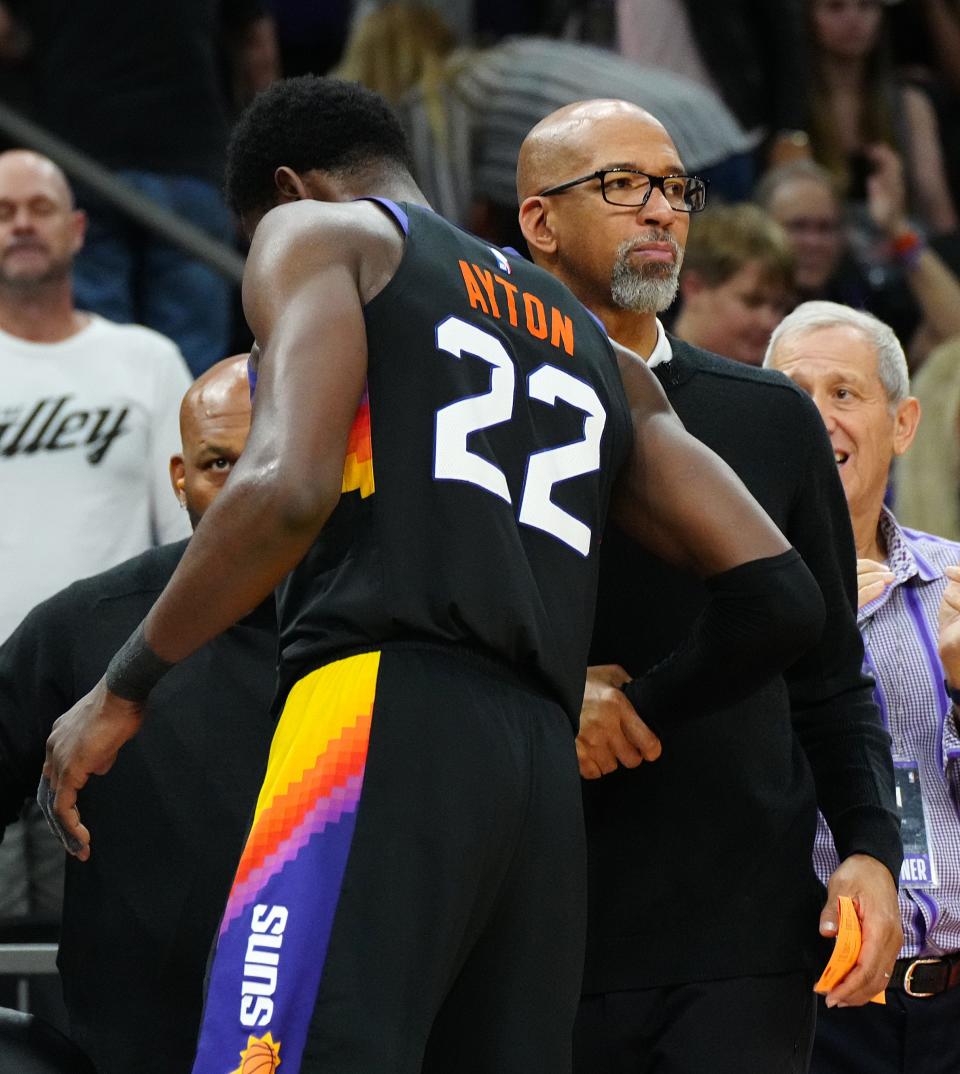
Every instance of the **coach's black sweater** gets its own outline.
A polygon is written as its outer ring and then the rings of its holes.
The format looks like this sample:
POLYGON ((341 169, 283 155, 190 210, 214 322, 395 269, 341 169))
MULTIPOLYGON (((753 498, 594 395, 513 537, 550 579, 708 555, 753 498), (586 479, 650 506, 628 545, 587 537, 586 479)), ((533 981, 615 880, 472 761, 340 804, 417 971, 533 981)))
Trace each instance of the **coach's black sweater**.
MULTIPOLYGON (((801 554, 820 585, 828 614, 821 641, 788 671, 745 700, 708 717, 671 726, 662 716, 663 753, 659 761, 583 783, 589 847, 589 928, 584 992, 593 993, 810 968, 817 969, 829 953, 817 931, 823 892, 810 862, 818 803, 832 828, 841 858, 860 851, 880 859, 898 876, 901 850, 888 737, 872 700, 872 683, 862 673, 863 650, 855 618, 855 552, 847 508, 829 441, 813 402, 782 375, 733 363, 672 339, 673 360, 654 369, 687 429, 727 461, 801 554)), ((638 676, 676 647, 706 599, 703 583, 661 564, 611 525, 602 544, 600 589, 591 664, 619 663, 638 676)))
MULTIPOLYGON (((188 1074, 192 1066, 201 1011, 204 969, 259 788, 274 725, 270 710, 276 686, 276 621, 273 599, 173 668, 151 694, 143 729, 121 752, 109 774, 92 778, 79 797, 80 813, 91 832, 91 858, 85 864, 68 858, 59 962, 72 1035, 93 1061, 99 1074, 188 1074)), ((52 722, 98 681, 111 657, 145 616, 175 569, 186 546, 186 541, 153 549, 103 574, 76 583, 35 608, 0 649, 0 831, 35 793, 52 722)))

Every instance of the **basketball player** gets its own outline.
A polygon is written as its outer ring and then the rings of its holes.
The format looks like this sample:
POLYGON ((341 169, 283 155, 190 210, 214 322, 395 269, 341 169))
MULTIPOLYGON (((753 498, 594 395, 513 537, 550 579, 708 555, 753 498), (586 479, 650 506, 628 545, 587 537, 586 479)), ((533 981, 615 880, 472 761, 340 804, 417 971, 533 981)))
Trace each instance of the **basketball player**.
POLYGON ((218 501, 209 509, 168 587, 95 689, 59 722, 50 739, 40 798, 78 858, 90 856, 90 837, 76 810, 77 792, 142 724, 143 699, 168 668, 279 587, 281 713, 259 802, 221 925, 195 1067, 197 1074, 256 1070, 470 1074, 562 1074, 570 1069, 570 1038, 582 967, 584 866, 580 793, 572 729, 580 707, 594 598, 598 536, 615 484, 614 513, 644 545, 706 576, 714 598, 684 646, 639 684, 637 703, 657 712, 674 698, 697 710, 772 674, 816 639, 823 619, 819 593, 799 558, 722 463, 685 434, 644 365, 625 357, 621 374, 605 333, 553 277, 456 229, 430 211, 409 174, 403 132, 382 99, 354 85, 307 77, 276 85, 258 98, 238 124, 230 154, 228 188, 234 208, 254 236, 244 283, 245 311, 261 350, 250 440, 218 501), (720 684, 707 701, 698 686, 707 677, 720 684))

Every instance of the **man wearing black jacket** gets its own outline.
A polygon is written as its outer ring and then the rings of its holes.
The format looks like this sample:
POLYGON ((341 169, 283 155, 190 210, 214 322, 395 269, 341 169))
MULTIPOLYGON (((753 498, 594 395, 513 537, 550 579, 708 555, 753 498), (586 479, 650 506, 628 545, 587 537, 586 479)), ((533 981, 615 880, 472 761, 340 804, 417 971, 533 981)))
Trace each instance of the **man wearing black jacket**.
MULTIPOLYGON (((729 463, 804 557, 822 588, 828 620, 820 642, 786 673, 708 719, 694 721, 678 708, 649 728, 617 689, 664 657, 683 635, 704 601, 703 586, 657 563, 611 524, 602 545, 601 582, 592 657, 595 663, 587 686, 578 747, 588 824, 590 916, 584 992, 576 1038, 577 1068, 585 1074, 796 1072, 806 1070, 813 1028, 812 984, 826 957, 821 936, 835 935, 837 895, 857 898, 865 940, 858 964, 828 997, 828 1003, 862 1004, 882 988, 900 943, 895 884, 901 853, 888 741, 872 702, 854 615, 854 549, 843 495, 825 432, 813 406, 783 379, 738 365, 666 337, 655 315, 673 300, 690 215, 671 207, 663 182, 688 183, 671 139, 652 116, 625 102, 595 100, 564 108, 534 128, 524 145, 518 171, 521 225, 535 261, 555 272, 602 319, 609 334, 647 359, 687 428, 729 463), (809 861, 818 803, 831 826, 841 859, 825 901, 809 861)), ((700 686, 706 692, 725 686, 722 679, 700 686)))
MULTIPOLYGON (((260 781, 273 728, 270 710, 275 684, 276 625, 272 599, 177 667, 150 699, 154 719, 102 780, 93 781, 84 796, 84 811, 97 819, 98 851, 94 864, 67 863, 59 964, 72 1035, 94 1062, 99 1074, 186 1074, 192 1064, 200 1016, 204 968, 260 781)), ((52 722, 99 679, 111 656, 153 604, 181 559, 187 541, 154 548, 102 574, 77 582, 35 608, 0 650, 0 824, 10 823, 35 791, 52 722)), ((195 524, 219 490, 244 445, 249 427, 250 409, 245 357, 221 362, 193 384, 181 409, 182 454, 170 460, 174 490, 195 524)))

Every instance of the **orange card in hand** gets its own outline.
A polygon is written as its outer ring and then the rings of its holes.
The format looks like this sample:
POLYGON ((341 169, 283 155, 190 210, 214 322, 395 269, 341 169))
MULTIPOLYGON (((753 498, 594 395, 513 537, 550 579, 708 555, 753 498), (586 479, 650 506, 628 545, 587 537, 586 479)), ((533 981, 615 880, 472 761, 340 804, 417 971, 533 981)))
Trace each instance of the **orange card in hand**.
MULTIPOLYGON (((862 938, 859 918, 850 896, 838 896, 838 916, 839 924, 833 952, 820 978, 814 986, 816 992, 824 994, 832 991, 855 965, 861 948, 862 938)), ((885 1004, 885 993, 881 992, 869 1002, 885 1004)))

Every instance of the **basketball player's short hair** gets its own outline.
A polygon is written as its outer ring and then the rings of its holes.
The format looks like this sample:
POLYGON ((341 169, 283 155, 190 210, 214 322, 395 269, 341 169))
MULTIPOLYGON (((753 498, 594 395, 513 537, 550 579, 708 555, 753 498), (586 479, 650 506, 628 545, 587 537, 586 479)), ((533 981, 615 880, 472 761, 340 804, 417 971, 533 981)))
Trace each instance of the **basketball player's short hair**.
POLYGON ((277 81, 260 93, 241 115, 233 131, 227 155, 225 187, 228 203, 238 215, 272 208, 278 198, 273 178, 277 168, 285 165, 301 174, 315 169, 341 175, 354 174, 376 168, 411 169, 407 139, 398 118, 381 96, 357 84, 311 75, 306 75, 277 81))

